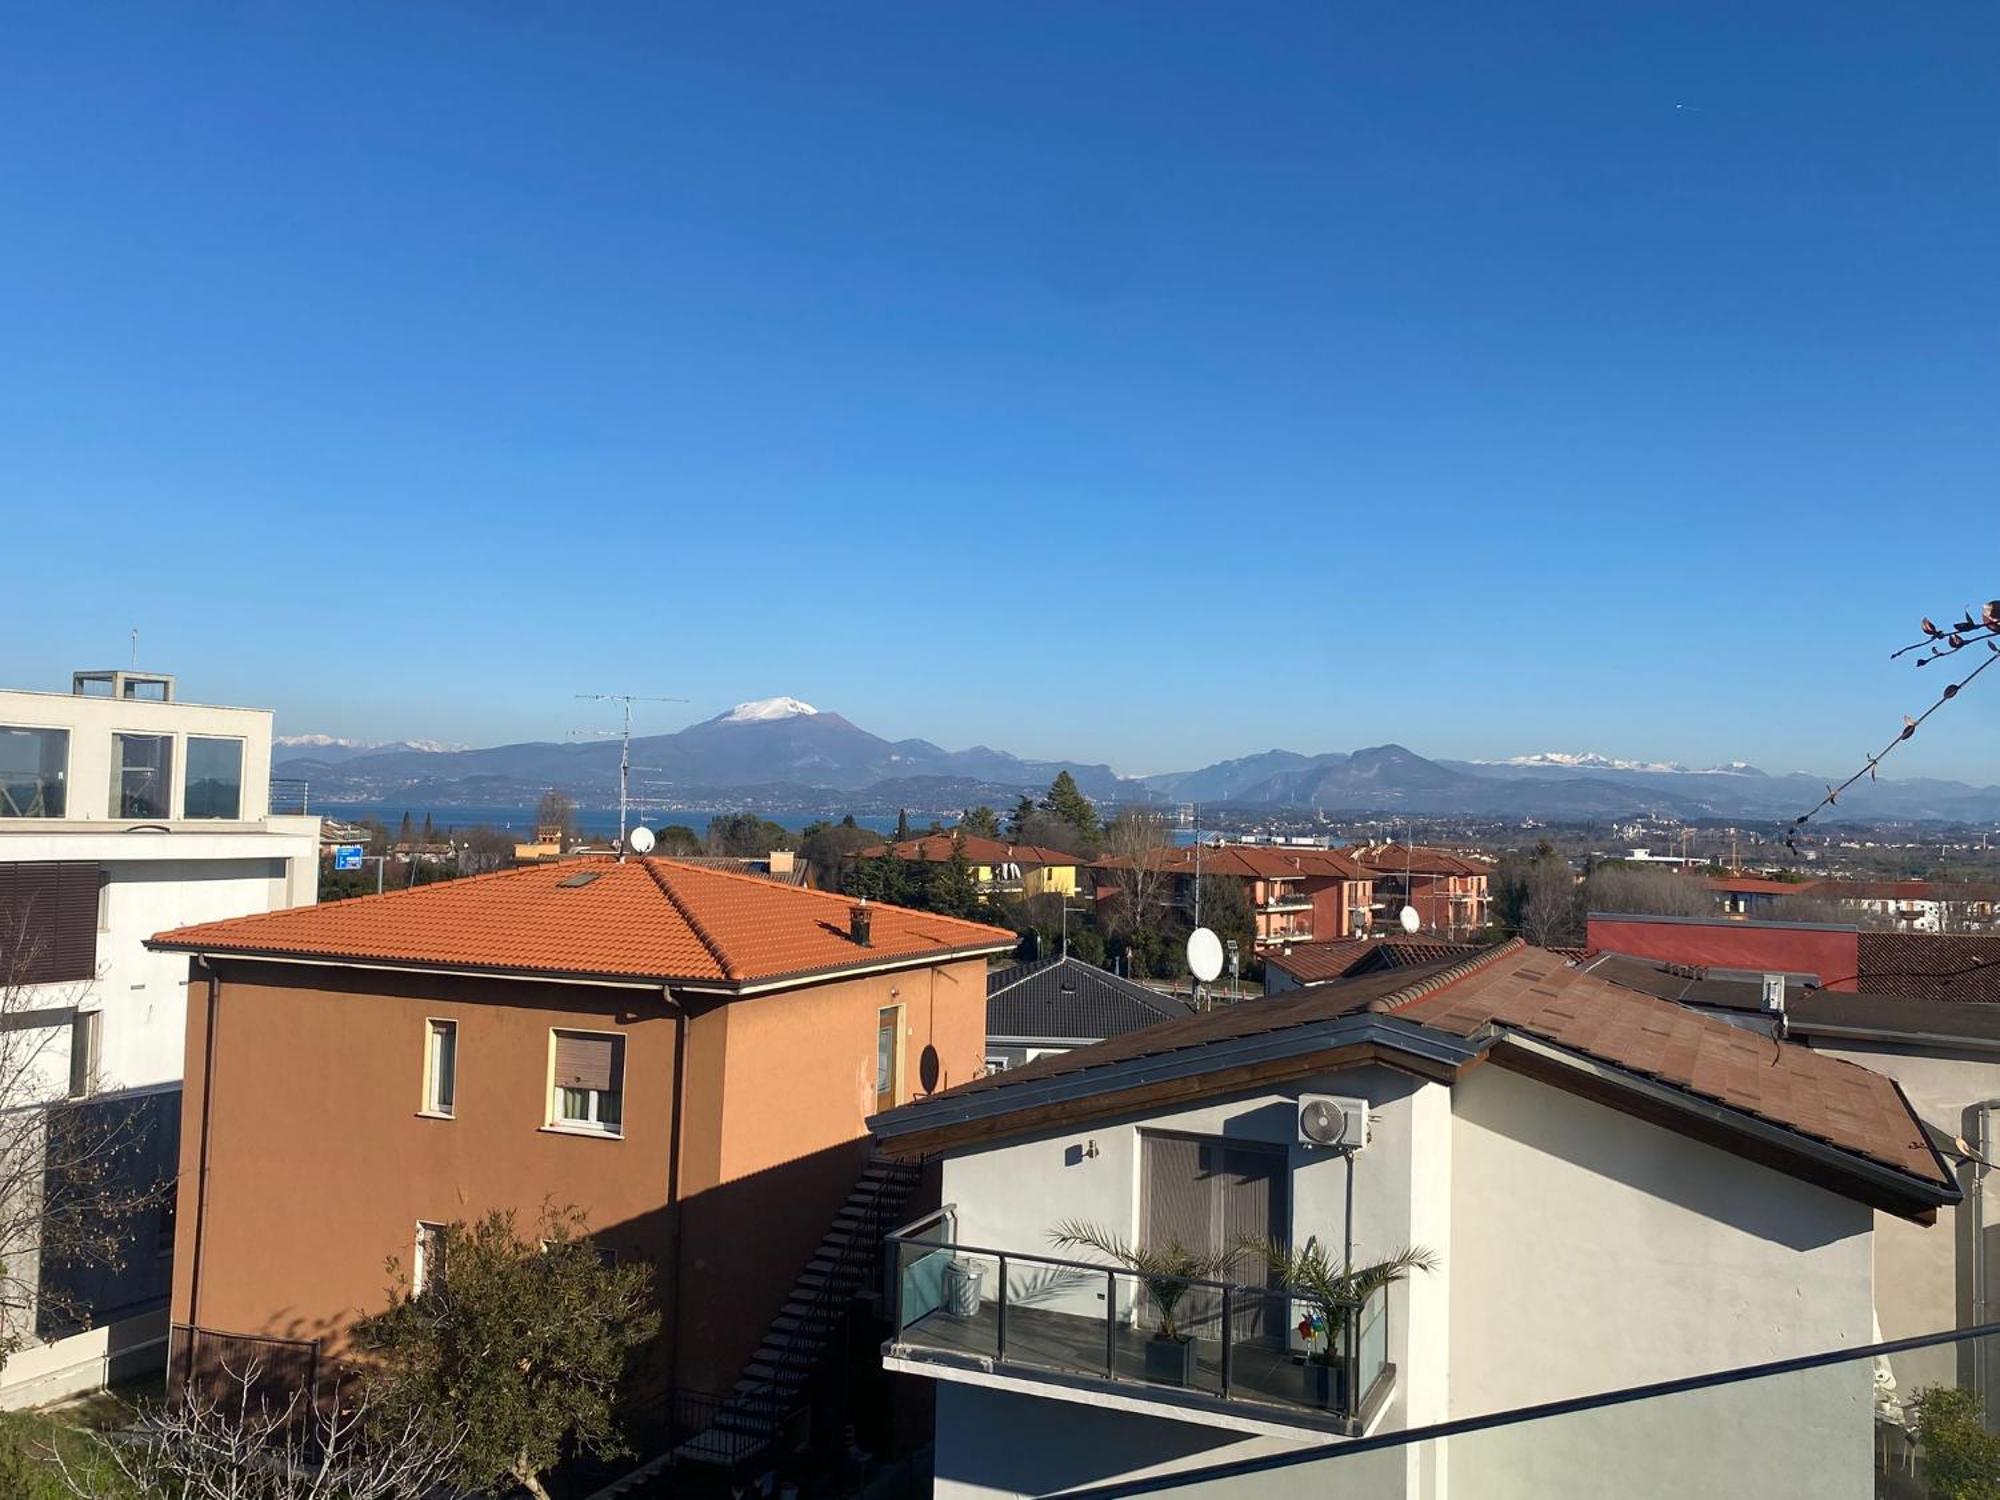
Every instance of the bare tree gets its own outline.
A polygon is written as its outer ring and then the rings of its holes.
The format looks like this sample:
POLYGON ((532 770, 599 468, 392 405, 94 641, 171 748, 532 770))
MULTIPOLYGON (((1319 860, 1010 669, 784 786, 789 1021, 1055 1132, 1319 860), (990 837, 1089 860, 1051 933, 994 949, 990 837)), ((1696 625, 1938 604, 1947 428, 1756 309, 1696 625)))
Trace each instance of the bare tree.
POLYGON ((1577 909, 1577 882, 1565 862, 1556 860, 1537 860, 1528 870, 1521 910, 1520 936, 1529 943, 1539 947, 1574 944, 1580 937, 1577 909))
POLYGON ((1594 869, 1586 881, 1586 906, 1593 912, 1694 917, 1713 916, 1719 911, 1716 898, 1701 878, 1663 869, 1648 869, 1613 863, 1594 869))
POLYGON ((66 981, 52 977, 65 971, 53 958, 53 913, 37 909, 40 897, 0 900, 0 1364, 35 1336, 38 1325, 72 1331, 88 1326, 91 1310, 73 1290, 78 1279, 122 1269, 139 1220, 159 1207, 174 1185, 149 1171, 144 1112, 130 1100, 93 1098, 104 1086, 92 1057, 75 1054, 76 1038, 91 1034, 71 1022, 94 988, 95 978, 66 981))
POLYGON ((75 1500, 128 1500, 132 1495, 174 1497, 178 1500, 422 1500, 440 1488, 452 1472, 465 1433, 444 1427, 431 1414, 412 1412, 395 1421, 381 1421, 364 1400, 345 1401, 339 1389, 324 1404, 295 1389, 283 1406, 268 1403, 258 1367, 229 1371, 226 1395, 218 1401, 197 1396, 191 1389, 170 1408, 151 1414, 131 1432, 93 1442, 86 1455, 74 1459, 57 1446, 52 1463, 75 1500))
POLYGON ((1118 897, 1109 918, 1113 930, 1122 933, 1147 925, 1166 903, 1171 890, 1170 866, 1175 855, 1168 822, 1161 813, 1130 807, 1121 810, 1104 832, 1103 850, 1118 897))

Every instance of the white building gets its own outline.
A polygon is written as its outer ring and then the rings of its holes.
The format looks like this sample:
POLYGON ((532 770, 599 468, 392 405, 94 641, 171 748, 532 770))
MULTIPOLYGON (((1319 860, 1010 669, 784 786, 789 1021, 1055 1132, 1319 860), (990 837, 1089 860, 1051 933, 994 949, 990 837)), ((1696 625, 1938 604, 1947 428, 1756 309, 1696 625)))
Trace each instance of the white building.
MULTIPOLYGON (((11 1091, 40 1097, 0 1101, 17 1108, 88 1096, 93 1110, 126 1112, 136 1158, 170 1174, 176 1161, 185 1013, 186 962, 145 950, 143 939, 170 927, 313 902, 318 888, 318 823, 292 788, 296 813, 273 813, 270 768, 273 715, 267 710, 199 706, 176 701, 173 678, 133 672, 77 673, 70 694, 0 690, 0 984, 10 975, 9 1020, 33 1025, 44 1041, 34 1085, 10 1080, 11 1091)), ((135 1225, 122 1272, 68 1275, 70 1294, 95 1308, 90 1329, 77 1333, 40 1311, 32 1341, 0 1368, 0 1405, 18 1406, 85 1389, 163 1361, 172 1225, 162 1223, 135 1225)))
MULTIPOLYGON (((1673 1473, 1678 1493, 1871 1495, 1876 1415, 1866 1363, 1821 1369, 1731 1409, 1690 1402, 1608 1452, 1564 1451, 1579 1428, 1490 1433, 1339 1456, 1354 1439, 1871 1342, 1875 1211, 1923 1222, 1959 1196, 1952 1175, 1889 1079, 1594 978, 1518 941, 1468 957, 1331 984, 1152 1028, 968 1084, 875 1118, 889 1153, 941 1160, 943 1210, 891 1240, 898 1305, 886 1365, 937 1381, 936 1495, 1036 1495, 1311 1448, 1327 1460, 1291 1475, 1300 1492, 1432 1500, 1617 1494, 1628 1473, 1673 1473), (1248 1236, 1327 1248, 1334 1263, 1362 1265, 1420 1245, 1440 1259, 1302 1341, 1302 1304, 1246 1264, 1184 1293, 1174 1313, 1187 1345, 1160 1339, 1158 1309, 1141 1279, 1050 1239, 1064 1220, 1092 1222, 1124 1241, 1222 1251, 1248 1236), (1303 1110, 1327 1100, 1331 1132, 1303 1110)), ((1269 1476, 1208 1483, 1201 1494, 1269 1493, 1269 1476)))

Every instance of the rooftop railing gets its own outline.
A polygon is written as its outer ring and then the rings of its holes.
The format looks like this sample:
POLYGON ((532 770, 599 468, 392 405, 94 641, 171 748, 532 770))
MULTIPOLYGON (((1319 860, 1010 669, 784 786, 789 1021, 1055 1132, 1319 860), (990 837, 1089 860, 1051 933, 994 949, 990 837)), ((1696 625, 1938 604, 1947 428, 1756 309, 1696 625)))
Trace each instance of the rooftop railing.
POLYGON ((309 782, 303 779, 273 778, 269 784, 269 809, 272 816, 299 815, 309 815, 309 782))
POLYGON ((1353 1432, 1392 1384, 1386 1290, 1335 1310, 1332 1326, 1313 1319, 1308 1305, 1285 1290, 1217 1280, 1149 1277, 1125 1268, 955 1243, 948 1217, 921 1230, 888 1237, 894 1285, 894 1335, 886 1352, 908 1359, 1077 1384, 1113 1383, 1126 1393, 1145 1392, 1183 1406, 1206 1407, 1286 1424, 1353 1432))

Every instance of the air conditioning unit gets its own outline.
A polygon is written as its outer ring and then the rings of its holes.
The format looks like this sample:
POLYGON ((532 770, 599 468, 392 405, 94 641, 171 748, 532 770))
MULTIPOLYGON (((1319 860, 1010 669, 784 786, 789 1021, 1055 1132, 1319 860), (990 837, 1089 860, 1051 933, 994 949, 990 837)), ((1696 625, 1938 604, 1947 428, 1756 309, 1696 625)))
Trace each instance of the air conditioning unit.
POLYGON ((1303 1095, 1298 1102, 1298 1134, 1301 1145, 1357 1152, 1367 1145, 1369 1137, 1368 1102, 1361 1099, 1303 1095))

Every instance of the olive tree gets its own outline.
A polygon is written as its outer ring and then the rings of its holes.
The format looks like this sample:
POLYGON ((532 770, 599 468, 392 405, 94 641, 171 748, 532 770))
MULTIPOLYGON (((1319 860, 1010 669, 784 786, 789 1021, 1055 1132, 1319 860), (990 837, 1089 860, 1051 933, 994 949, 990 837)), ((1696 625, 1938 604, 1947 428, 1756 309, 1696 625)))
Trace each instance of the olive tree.
POLYGON ((533 1238, 522 1237, 511 1212, 493 1211, 473 1224, 448 1224, 427 1254, 421 1286, 391 1260, 391 1306, 355 1328, 356 1345, 375 1364, 366 1391, 379 1430, 396 1432, 418 1424, 440 1436, 463 1434, 454 1451, 452 1479, 464 1489, 490 1490, 516 1484, 538 1500, 549 1500, 543 1478, 568 1448, 610 1457, 625 1451, 614 1420, 617 1397, 637 1351, 658 1333, 651 1267, 637 1262, 608 1262, 592 1242, 580 1210, 545 1207, 533 1238))

